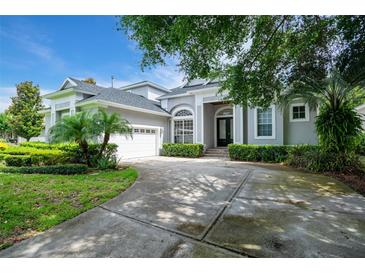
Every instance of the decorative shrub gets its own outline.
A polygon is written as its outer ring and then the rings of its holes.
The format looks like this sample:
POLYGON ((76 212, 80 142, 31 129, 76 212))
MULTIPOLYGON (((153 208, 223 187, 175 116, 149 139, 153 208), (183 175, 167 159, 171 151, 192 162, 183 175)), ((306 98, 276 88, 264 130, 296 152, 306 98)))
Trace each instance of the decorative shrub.
POLYGON ((364 155, 365 157, 365 132, 364 132, 360 134, 357 140, 357 143, 355 149, 355 153, 362 155, 364 155))
POLYGON ((12 173, 33 174, 50 174, 67 175, 80 174, 85 173, 88 169, 88 167, 84 165, 76 164, 69 164, 65 165, 43 166, 33 166, 25 167, 27 166, 17 167, 8 167, 0 168, 0 172, 5 173, 12 173))
MULTIPOLYGON (((11 156, 22 156, 20 155, 27 156, 31 157, 31 165, 52 165, 66 163, 69 157, 65 152, 57 149, 39 149, 31 147, 12 146, 2 151, 2 153, 11 156)), ((28 165, 28 162, 25 164, 28 165)), ((10 162, 13 160, 9 160, 10 162)), ((17 161, 19 160, 14 160, 17 161)))
POLYGON ((201 144, 163 144, 163 150, 162 154, 165 156, 180 157, 185 157, 194 158, 201 157, 203 154, 204 146, 201 144))
MULTIPOLYGON (((33 165, 50 165, 61 164, 66 162, 73 163, 79 163, 84 164, 85 162, 82 152, 78 144, 73 143, 50 144, 42 142, 22 142, 19 147, 15 147, 11 150, 5 152, 8 154, 29 155, 34 155, 33 160, 33 165)), ((99 152, 101 144, 89 144, 89 153, 91 160, 92 166, 98 166, 98 161, 96 158, 99 152)), ((101 158, 106 158, 111 159, 114 157, 116 160, 116 154, 118 146, 115 144, 108 144, 101 158)), ((116 161, 112 161, 113 163, 118 162, 116 161)))
POLYGON ((262 145, 240 144, 229 144, 228 149, 229 157, 233 160, 248 161, 277 162, 281 162, 285 161, 288 157, 289 152, 292 147, 291 146, 269 145, 262 145))
POLYGON ((4 160, 7 166, 13 166, 17 167, 26 166, 31 166, 32 162, 31 157, 30 155, 6 155, 4 158, 4 160))
POLYGON ((9 146, 9 145, 3 142, 0 142, 0 151, 2 151, 8 148, 9 146))
POLYGON ((360 162, 358 157, 354 153, 350 154, 329 152, 320 149, 320 147, 308 146, 300 146, 292 149, 287 161, 287 164, 293 167, 307 169, 305 170, 316 172, 347 172, 358 171, 360 168, 360 162))

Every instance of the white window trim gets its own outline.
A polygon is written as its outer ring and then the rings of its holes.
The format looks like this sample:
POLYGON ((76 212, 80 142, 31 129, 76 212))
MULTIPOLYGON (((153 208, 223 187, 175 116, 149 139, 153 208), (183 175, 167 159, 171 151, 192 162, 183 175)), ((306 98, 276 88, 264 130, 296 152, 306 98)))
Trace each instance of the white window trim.
POLYGON ((290 104, 289 114, 290 116, 290 122, 306 122, 310 121, 309 112, 309 107, 307 103, 292 103, 294 104, 290 104), (304 106, 305 108, 305 118, 300 118, 294 119, 293 116, 293 107, 297 107, 295 106, 304 106))
POLYGON ((276 110, 275 105, 270 105, 272 106, 268 107, 272 109, 272 135, 270 136, 258 136, 258 132, 257 115, 257 109, 259 108, 254 108, 254 138, 257 139, 261 140, 270 139, 276 139, 276 110))
POLYGON ((192 120, 193 122, 193 143, 195 143, 195 134, 196 130, 194 120, 194 112, 192 108, 187 106, 182 106, 175 108, 173 112, 172 111, 171 128, 171 143, 175 143, 175 125, 174 121, 181 120, 192 120), (188 110, 193 114, 189 116, 174 116, 180 111, 182 110, 188 110))

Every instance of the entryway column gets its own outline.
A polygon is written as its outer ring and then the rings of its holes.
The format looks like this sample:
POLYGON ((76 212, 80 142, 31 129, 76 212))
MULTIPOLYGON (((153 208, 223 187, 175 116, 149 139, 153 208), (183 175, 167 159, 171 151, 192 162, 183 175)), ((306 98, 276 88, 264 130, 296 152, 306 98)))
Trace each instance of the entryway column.
POLYGON ((234 123, 234 143, 242 144, 243 142, 243 110, 242 106, 238 105, 234 105, 233 109, 234 123))
POLYGON ((196 137, 195 142, 197 143, 204 144, 204 110, 203 97, 201 96, 196 96, 196 104, 195 127, 196 137))

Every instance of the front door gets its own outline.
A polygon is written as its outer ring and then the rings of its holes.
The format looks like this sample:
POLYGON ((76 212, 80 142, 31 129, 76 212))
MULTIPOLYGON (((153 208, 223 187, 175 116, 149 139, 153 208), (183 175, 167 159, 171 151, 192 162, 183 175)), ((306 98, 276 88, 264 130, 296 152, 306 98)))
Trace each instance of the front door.
POLYGON ((231 143, 233 143, 233 133, 232 135, 233 127, 233 118, 231 117, 227 117, 225 118, 217 118, 217 146, 226 146, 231 143))

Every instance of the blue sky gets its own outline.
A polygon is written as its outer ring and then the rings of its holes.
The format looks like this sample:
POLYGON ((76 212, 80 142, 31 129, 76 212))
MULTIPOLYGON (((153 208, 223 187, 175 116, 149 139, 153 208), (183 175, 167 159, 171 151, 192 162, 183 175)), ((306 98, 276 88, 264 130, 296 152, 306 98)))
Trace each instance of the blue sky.
POLYGON ((0 16, 0 113, 9 105, 10 96, 15 95, 15 84, 29 79, 40 86, 42 94, 52 91, 57 90, 67 76, 72 76, 81 79, 88 77, 96 78, 97 84, 104 86, 110 86, 110 78, 112 74, 116 77, 115 86, 117 87, 143 80, 150 80, 170 88, 181 84, 183 75, 178 71, 175 60, 168 60, 168 65, 163 67, 159 66, 142 72, 140 67, 141 53, 134 41, 130 41, 124 33, 116 30, 117 19, 112 16, 0 16))

